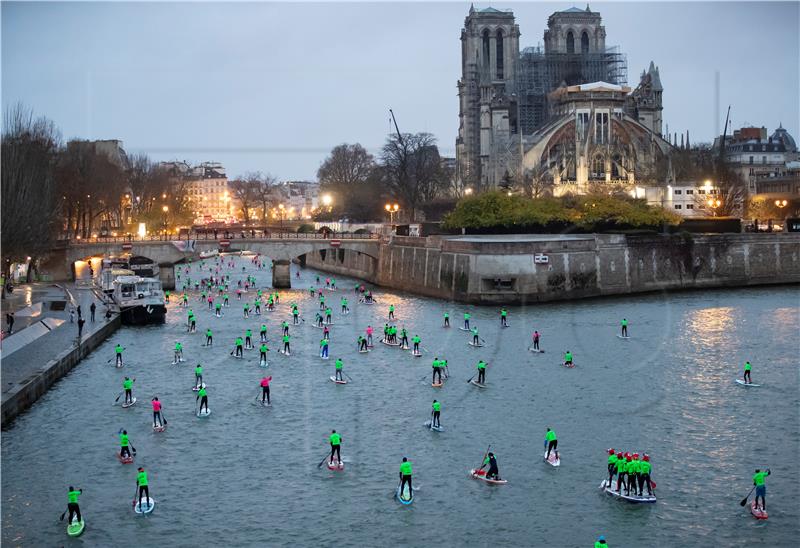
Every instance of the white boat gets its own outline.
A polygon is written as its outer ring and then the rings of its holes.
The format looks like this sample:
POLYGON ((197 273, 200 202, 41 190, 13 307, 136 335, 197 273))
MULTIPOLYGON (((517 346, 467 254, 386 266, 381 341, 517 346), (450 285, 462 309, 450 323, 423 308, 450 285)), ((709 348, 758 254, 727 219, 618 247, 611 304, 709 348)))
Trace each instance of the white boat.
POLYGON ((112 297, 120 309, 121 318, 123 323, 129 325, 137 325, 153 323, 161 323, 165 322, 166 307, 164 301, 164 293, 159 278, 145 278, 138 276, 122 275, 113 280, 113 290, 112 297))

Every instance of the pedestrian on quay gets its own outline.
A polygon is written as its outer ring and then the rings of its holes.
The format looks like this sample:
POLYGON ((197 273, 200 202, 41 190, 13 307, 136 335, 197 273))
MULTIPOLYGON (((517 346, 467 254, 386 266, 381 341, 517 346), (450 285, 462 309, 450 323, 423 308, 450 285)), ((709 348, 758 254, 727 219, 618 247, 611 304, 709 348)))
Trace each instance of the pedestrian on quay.
POLYGON ((90 308, 90 318, 93 323, 95 320, 96 306, 95 302, 92 302, 90 308))
POLYGON ((84 318, 79 318, 77 323, 78 325, 78 338, 80 339, 82 336, 82 332, 85 322, 84 318))
POLYGON ((15 322, 14 313, 12 312, 6 314, 6 320, 8 328, 7 330, 7 334, 12 334, 13 330, 14 320, 15 322))
POLYGON ((75 311, 74 306, 70 305, 70 309, 69 313, 70 323, 74 323, 75 311))
POLYGON ((82 311, 80 303, 77 307, 77 315, 80 320, 82 317, 82 311))

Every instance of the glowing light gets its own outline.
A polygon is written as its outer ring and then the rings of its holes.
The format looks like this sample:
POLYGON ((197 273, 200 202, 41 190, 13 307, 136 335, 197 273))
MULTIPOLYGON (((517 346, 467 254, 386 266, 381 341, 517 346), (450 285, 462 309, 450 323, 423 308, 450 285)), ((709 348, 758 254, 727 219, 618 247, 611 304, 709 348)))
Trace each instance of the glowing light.
POLYGON ((333 200, 331 195, 329 194, 324 194, 321 198, 322 202, 326 207, 331 205, 333 200))

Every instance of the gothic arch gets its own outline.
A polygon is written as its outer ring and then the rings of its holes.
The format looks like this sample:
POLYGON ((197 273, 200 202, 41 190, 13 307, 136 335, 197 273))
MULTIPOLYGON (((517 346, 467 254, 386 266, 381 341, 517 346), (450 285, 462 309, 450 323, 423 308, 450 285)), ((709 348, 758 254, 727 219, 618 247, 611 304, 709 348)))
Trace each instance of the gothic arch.
POLYGON ((589 38, 588 34, 586 30, 584 30, 581 34, 581 53, 584 54, 589 53, 589 38))
POLYGON ((567 32, 566 39, 566 50, 568 54, 575 54, 575 45, 574 34, 571 29, 567 32))
POLYGON ((490 38, 489 40, 490 33, 489 29, 485 28, 481 33, 482 39, 482 44, 483 66, 488 67, 490 63, 490 38))
POLYGON ((498 28, 496 32, 496 76, 499 80, 504 78, 504 34, 502 29, 498 28))

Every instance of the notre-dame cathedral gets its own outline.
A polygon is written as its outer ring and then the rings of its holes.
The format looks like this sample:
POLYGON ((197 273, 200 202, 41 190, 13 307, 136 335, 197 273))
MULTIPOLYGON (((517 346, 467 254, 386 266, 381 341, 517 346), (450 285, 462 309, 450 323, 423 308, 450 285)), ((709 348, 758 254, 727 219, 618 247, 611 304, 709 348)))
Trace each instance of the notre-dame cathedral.
POLYGON ((606 33, 599 13, 591 11, 588 5, 585 9, 573 8, 553 13, 549 18, 543 47, 519 48, 519 30, 512 11, 470 8, 461 33, 462 51, 462 76, 458 83, 459 99, 459 129, 456 144, 457 176, 464 187, 491 188, 525 180, 544 182, 547 192, 557 195, 595 190, 622 191, 635 195, 637 185, 663 184, 672 146, 662 136, 662 86, 658 69, 652 62, 635 89, 628 88, 626 58, 617 49, 606 46, 606 33))

